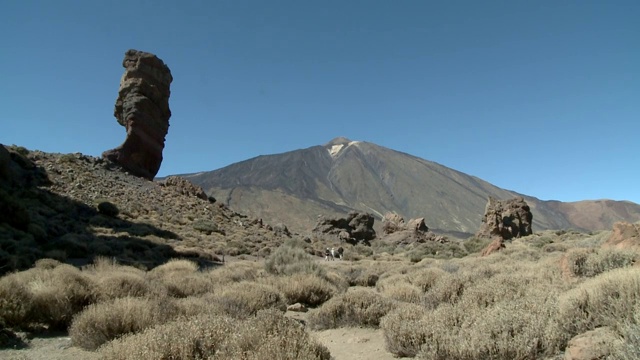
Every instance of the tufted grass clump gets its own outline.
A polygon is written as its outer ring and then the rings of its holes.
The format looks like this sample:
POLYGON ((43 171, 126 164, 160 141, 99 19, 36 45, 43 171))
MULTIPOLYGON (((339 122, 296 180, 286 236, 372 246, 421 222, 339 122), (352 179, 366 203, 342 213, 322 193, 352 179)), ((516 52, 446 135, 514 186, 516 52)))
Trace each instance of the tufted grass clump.
POLYGON ((568 251, 565 256, 566 267, 571 275, 582 277, 593 277, 597 275, 614 269, 628 267, 636 263, 640 258, 640 254, 634 250, 620 249, 593 249, 575 248, 568 251))
POLYGON ((381 318, 387 314, 394 306, 394 301, 384 297, 373 290, 364 288, 354 289, 331 299, 314 311, 309 316, 309 325, 314 329, 320 330, 348 326, 360 326, 378 328, 381 318))
POLYGON ((86 308, 74 318, 69 330, 73 345, 88 350, 95 350, 103 344, 116 338, 131 333, 136 333, 153 326, 167 322, 178 315, 178 308, 168 299, 156 299, 125 297, 110 301, 93 304, 86 308))
POLYGON ((575 335, 603 326, 609 326, 617 330, 625 323, 633 323, 635 310, 640 307, 640 268, 632 267, 609 271, 587 280, 575 288, 563 294, 559 301, 559 315, 562 320, 563 328, 568 334, 575 335))
POLYGON ((293 360, 299 359, 320 360, 330 360, 330 354, 327 348, 317 342, 295 321, 284 317, 278 310, 261 310, 253 317, 241 321, 227 316, 208 316, 185 318, 149 329, 141 333, 120 338, 103 347, 100 352, 104 360, 121 360, 133 358, 143 360, 168 359, 180 360, 213 358, 228 359, 245 359, 249 360, 270 359, 293 360))
POLYGON ((301 303, 312 307, 320 305, 334 296, 338 291, 337 287, 325 279, 315 274, 296 274, 286 277, 280 277, 276 279, 276 287, 285 297, 287 304, 301 303))
POLYGON ((273 308, 283 312, 286 311, 286 301, 280 292, 273 287, 263 284, 252 282, 242 282, 231 285, 220 292, 213 295, 213 299, 220 307, 224 313, 235 318, 243 319, 255 315, 258 311, 266 309, 273 308))
POLYGON ((314 260, 305 250, 299 247, 293 247, 284 245, 279 247, 273 252, 271 254, 265 263, 265 268, 268 273, 275 275, 292 275, 297 273, 312 274, 316 274, 320 275, 324 274, 324 269, 318 264, 314 260))

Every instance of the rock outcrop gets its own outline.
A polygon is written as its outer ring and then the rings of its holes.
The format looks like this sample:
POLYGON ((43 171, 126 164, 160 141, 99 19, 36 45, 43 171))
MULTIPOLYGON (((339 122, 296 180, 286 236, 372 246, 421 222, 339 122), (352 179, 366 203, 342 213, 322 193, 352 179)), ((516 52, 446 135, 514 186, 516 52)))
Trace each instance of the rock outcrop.
POLYGON ((515 198, 507 200, 499 200, 489 197, 485 210, 481 226, 475 237, 484 238, 498 238, 505 240, 526 236, 532 234, 532 226, 533 216, 528 205, 522 197, 515 198))
POLYGON ((604 359, 608 357, 614 347, 622 341, 613 330, 607 327, 600 327, 576 336, 568 342, 565 352, 564 360, 595 360, 604 359))
POLYGON ((604 247, 625 248, 640 248, 640 224, 633 224, 626 222, 618 222, 614 224, 612 233, 602 246, 604 247))
POLYGON ((355 241, 368 241, 373 239, 376 237, 376 233, 373 227, 375 221, 373 215, 366 213, 354 212, 350 212, 346 218, 334 217, 324 218, 326 217, 320 217, 316 225, 312 231, 315 233, 335 235, 341 239, 347 238, 345 232, 349 235, 348 238, 355 241))
POLYGON ((118 97, 115 106, 114 115, 119 123, 126 128, 127 136, 123 144, 116 148, 103 152, 103 157, 121 166, 132 174, 152 181, 161 166, 165 137, 168 131, 171 112, 169 107, 170 85, 173 79, 169 69, 162 60, 150 53, 134 50, 128 50, 123 61, 123 66, 126 70, 121 80, 118 97))
POLYGON ((182 177, 178 176, 169 176, 163 181, 159 183, 161 186, 174 187, 176 191, 184 195, 190 196, 194 196, 204 200, 208 200, 208 197, 204 190, 199 186, 195 185, 188 180, 182 177))
POLYGON ((423 243, 428 241, 432 241, 442 243, 448 242, 448 239, 444 236, 436 234, 430 231, 423 218, 410 219, 407 223, 400 215, 393 213, 386 213, 383 219, 383 232, 385 235, 382 240, 392 243, 397 244, 423 243))

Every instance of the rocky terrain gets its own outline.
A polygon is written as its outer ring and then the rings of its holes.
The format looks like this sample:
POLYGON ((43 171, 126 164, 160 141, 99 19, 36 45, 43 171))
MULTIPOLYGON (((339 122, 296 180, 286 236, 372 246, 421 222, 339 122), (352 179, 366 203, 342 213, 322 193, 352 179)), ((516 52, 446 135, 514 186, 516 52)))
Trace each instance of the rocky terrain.
POLYGON ((623 201, 599 200, 575 202, 543 201, 534 197, 499 188, 483 180, 426 160, 367 142, 336 138, 326 144, 279 154, 258 156, 217 170, 183 175, 194 183, 204 188, 206 192, 237 211, 275 223, 284 222, 297 232, 307 231, 314 226, 319 215, 327 217, 344 216, 352 211, 367 212, 375 216, 379 227, 386 212, 394 213, 406 219, 423 218, 434 232, 465 238, 476 233, 481 223, 483 211, 489 197, 501 200, 522 196, 529 205, 534 216, 532 227, 534 231, 549 229, 572 229, 587 231, 610 229, 615 221, 635 222, 640 220, 640 205, 623 201))
POLYGON ((74 263, 86 263, 97 255, 114 257, 122 263, 152 268, 172 257, 186 257, 202 262, 220 262, 223 256, 254 255, 266 255, 289 236, 276 232, 270 225, 235 212, 205 195, 201 189, 182 179, 170 178, 162 182, 155 182, 134 176, 109 161, 80 154, 52 154, 15 147, 1 147, 3 176, 0 185, 0 272, 30 267, 36 259, 46 257, 74 263))

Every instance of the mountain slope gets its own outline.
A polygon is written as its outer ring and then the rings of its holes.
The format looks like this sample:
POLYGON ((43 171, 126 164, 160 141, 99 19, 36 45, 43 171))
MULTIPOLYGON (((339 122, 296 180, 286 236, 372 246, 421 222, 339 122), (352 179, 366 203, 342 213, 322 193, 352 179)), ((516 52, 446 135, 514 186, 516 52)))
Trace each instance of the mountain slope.
MULTIPOLYGON (((232 208, 273 223, 282 222, 299 231, 308 231, 315 223, 318 215, 341 214, 355 209, 370 212, 380 218, 387 212, 395 212, 406 218, 424 217, 431 228, 447 232, 475 233, 480 224, 482 215, 489 196, 504 199, 523 195, 497 187, 483 180, 423 159, 366 142, 351 141, 344 138, 336 138, 327 144, 275 155, 260 156, 213 171, 183 175, 232 208)), ((539 229, 576 228, 586 230, 597 230, 610 228, 614 220, 640 221, 640 205, 628 202, 604 201, 588 201, 573 203, 540 200, 530 196, 524 196, 534 212, 534 228, 539 229)))

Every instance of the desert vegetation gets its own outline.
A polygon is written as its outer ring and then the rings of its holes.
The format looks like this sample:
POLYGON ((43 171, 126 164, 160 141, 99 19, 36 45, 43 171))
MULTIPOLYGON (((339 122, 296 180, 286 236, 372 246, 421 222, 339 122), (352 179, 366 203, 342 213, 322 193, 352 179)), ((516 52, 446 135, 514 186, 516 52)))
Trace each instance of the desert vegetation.
POLYGON ((4 332, 38 332, 60 329, 67 330, 74 346, 99 353, 104 359, 186 359, 210 357, 227 358, 330 359, 329 350, 313 338, 313 331, 338 328, 363 327, 383 331, 386 350, 396 356, 429 359, 552 359, 562 356, 573 336, 605 328, 611 336, 607 346, 609 359, 636 359, 638 354, 640 319, 640 268, 636 267, 639 254, 632 250, 605 249, 600 246, 607 234, 558 233, 547 231, 511 241, 502 252, 485 257, 473 254, 462 257, 425 257, 415 262, 413 249, 390 246, 371 246, 368 255, 354 247, 347 250, 358 254, 359 260, 327 262, 313 254, 312 244, 303 241, 291 240, 274 249, 265 261, 238 260, 214 267, 204 268, 192 261, 175 259, 148 271, 124 265, 108 258, 96 258, 93 264, 78 268, 50 259, 40 260, 30 269, 0 277, 0 322, 4 332), (302 323, 290 317, 286 306, 298 303, 310 309, 302 323))

